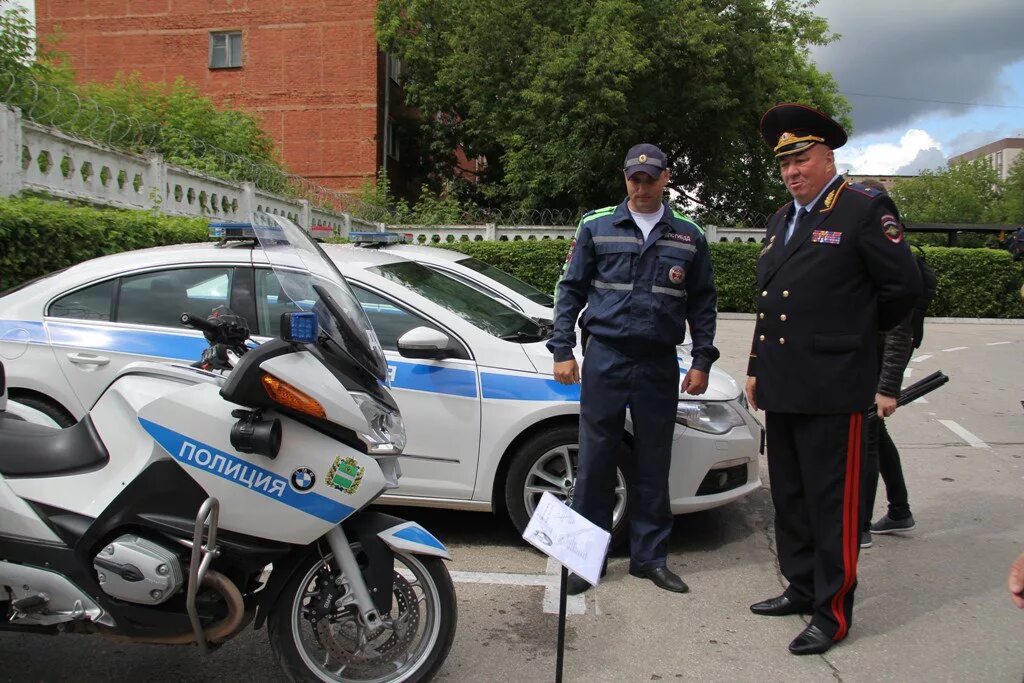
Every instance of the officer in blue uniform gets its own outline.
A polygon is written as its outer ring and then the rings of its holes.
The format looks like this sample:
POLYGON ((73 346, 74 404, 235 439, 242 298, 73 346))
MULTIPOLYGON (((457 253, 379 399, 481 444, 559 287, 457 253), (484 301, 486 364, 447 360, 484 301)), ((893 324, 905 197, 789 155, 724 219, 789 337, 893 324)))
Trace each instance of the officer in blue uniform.
MULTIPOLYGON (((630 410, 633 432, 628 495, 631 544, 630 574, 653 581, 660 588, 681 593, 689 591, 685 581, 666 567, 667 542, 673 524, 668 487, 671 447, 680 390, 697 396, 707 389, 709 369, 720 354, 713 345, 716 325, 716 292, 708 247, 702 230, 662 200, 669 173, 666 156, 655 145, 641 144, 630 148, 623 167, 628 198, 619 205, 590 212, 581 220, 556 291, 554 332, 547 345, 554 357, 554 376, 560 383, 582 383, 579 464, 574 486, 573 508, 597 525, 611 531, 616 479, 616 454, 623 442, 626 408, 630 410), (680 386, 676 345, 683 342, 687 322, 691 329, 693 361, 680 386), (574 356, 577 318, 586 305, 580 324, 583 331, 585 360, 581 375, 574 356)), ((574 575, 569 580, 569 594, 579 594, 590 586, 585 580, 574 575)))
POLYGON ((781 595, 750 605, 753 612, 767 617, 809 613, 812 620, 790 644, 789 651, 796 655, 820 654, 847 636, 852 620, 859 542, 859 488, 864 435, 863 416, 874 400, 878 379, 876 342, 879 332, 890 330, 908 314, 921 292, 921 280, 892 200, 885 194, 845 181, 836 171, 833 149, 843 146, 848 136, 840 125, 822 112, 799 104, 782 104, 767 111, 760 123, 761 134, 778 159, 781 175, 793 199, 780 208, 766 225, 766 243, 757 262, 758 311, 748 366, 747 394, 751 406, 766 410, 767 453, 780 569, 790 584, 781 595))

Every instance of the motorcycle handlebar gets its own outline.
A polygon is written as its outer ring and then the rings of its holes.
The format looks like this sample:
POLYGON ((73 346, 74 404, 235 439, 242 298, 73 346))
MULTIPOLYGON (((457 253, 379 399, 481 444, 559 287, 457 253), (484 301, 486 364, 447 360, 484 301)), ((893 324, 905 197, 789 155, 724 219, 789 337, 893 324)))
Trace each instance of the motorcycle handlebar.
POLYGON ((179 319, 182 324, 204 332, 213 332, 217 330, 218 326, 204 319, 192 315, 188 313, 182 313, 179 319))

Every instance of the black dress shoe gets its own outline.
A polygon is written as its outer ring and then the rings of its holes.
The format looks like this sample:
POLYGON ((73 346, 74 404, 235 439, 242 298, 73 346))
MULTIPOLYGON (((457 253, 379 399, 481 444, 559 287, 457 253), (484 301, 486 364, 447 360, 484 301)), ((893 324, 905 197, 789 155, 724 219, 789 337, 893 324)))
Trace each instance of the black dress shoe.
POLYGON ((570 574, 566 583, 568 595, 579 595, 590 589, 592 586, 586 579, 574 574, 570 574))
POLYGON ((686 593, 690 590, 687 585, 681 578, 666 567, 656 567, 652 568, 635 570, 630 568, 629 573, 634 576, 651 580, 659 588, 673 592, 682 593, 686 593))
POLYGON ((789 651, 795 655, 801 655, 820 654, 829 650, 836 642, 813 624, 808 626, 789 644, 789 651))
MULTIPOLYGON (((573 573, 570 572, 566 583, 567 589, 567 595, 578 595, 593 587, 587 580, 573 573)), ((605 577, 607 573, 607 561, 605 561, 600 574, 601 578, 605 577)))
POLYGON ((750 605, 750 609, 753 613, 764 616, 784 616, 794 614, 809 614, 813 612, 813 605, 809 602, 792 600, 784 594, 777 597, 766 600, 750 605))

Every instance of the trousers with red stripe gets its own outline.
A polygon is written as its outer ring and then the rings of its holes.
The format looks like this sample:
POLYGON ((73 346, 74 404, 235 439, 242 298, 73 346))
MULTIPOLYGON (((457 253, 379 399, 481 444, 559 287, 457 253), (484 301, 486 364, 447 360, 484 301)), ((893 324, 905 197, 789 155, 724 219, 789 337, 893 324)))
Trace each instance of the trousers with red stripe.
POLYGON ((781 572, 790 584, 784 594, 792 600, 812 603, 814 610, 811 623, 836 640, 844 639, 852 622, 852 611, 857 579, 857 561, 859 550, 859 513, 861 458, 864 446, 863 413, 822 415, 769 412, 766 417, 766 437, 771 493, 775 509, 776 541, 781 572))

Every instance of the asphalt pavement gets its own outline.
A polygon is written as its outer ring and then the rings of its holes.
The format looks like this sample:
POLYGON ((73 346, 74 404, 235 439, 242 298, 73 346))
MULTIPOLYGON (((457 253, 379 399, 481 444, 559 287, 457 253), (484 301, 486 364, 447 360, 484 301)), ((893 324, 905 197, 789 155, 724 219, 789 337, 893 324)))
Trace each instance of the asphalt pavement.
MULTIPOLYGON (((902 536, 875 536, 875 546, 861 552, 853 627, 848 638, 823 656, 793 657, 785 647, 806 623, 802 617, 766 618, 750 614, 748 604, 781 592, 774 548, 771 501, 767 488, 724 508, 676 518, 669 562, 690 583, 690 594, 672 595, 627 574, 628 558, 613 554, 606 579, 583 597, 570 601, 565 666, 566 681, 1021 681, 1024 670, 1024 611, 1013 608, 1005 589, 1008 565, 1024 548, 1024 381, 1024 325, 937 323, 928 325, 924 346, 914 354, 906 384, 941 368, 952 381, 923 401, 901 408, 888 424, 900 451, 918 529, 902 536)), ((398 514, 417 519, 450 545, 460 613, 456 639, 439 681, 549 681, 554 679, 558 570, 517 538, 508 523, 489 514, 403 509, 398 514)), ((248 631, 205 660, 193 648, 131 645, 91 636, 42 637, 0 632, 0 680, 65 681, 147 680, 152 681, 284 681, 262 632, 248 631)), ((753 321, 730 319, 719 321, 720 366, 741 380, 753 321)), ((884 493, 879 491, 875 519, 884 512, 884 493)))

